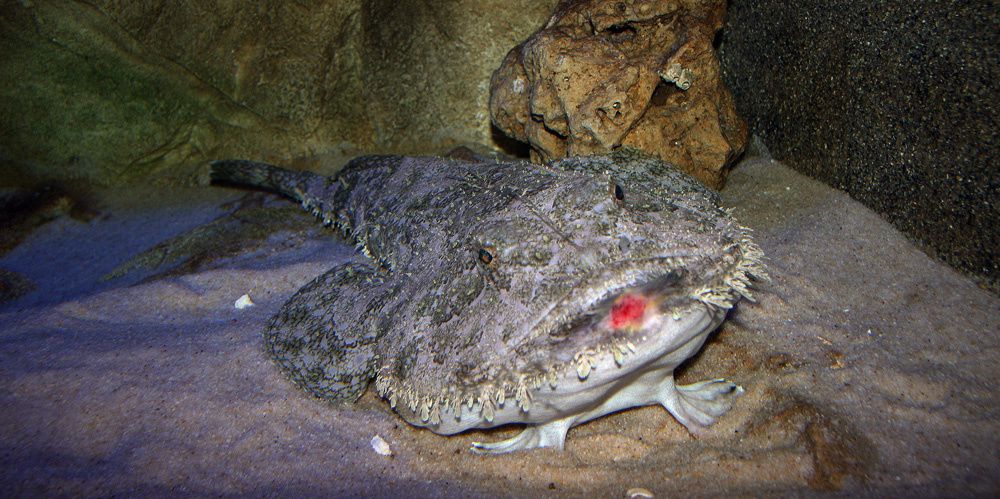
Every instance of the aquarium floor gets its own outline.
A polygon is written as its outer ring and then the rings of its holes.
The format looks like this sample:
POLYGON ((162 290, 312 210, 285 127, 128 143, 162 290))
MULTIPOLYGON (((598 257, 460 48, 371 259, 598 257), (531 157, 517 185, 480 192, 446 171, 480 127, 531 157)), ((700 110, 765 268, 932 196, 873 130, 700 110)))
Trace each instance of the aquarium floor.
POLYGON ((219 216, 240 193, 221 189, 108 193, 100 216, 86 223, 64 217, 44 225, 0 261, 0 267, 34 281, 38 290, 0 308, 0 493, 4 495, 252 495, 491 496, 580 495, 620 497, 639 487, 662 497, 744 494, 807 494, 824 491, 883 496, 996 494, 1000 483, 1000 299, 927 256, 875 214, 844 195, 767 159, 742 163, 723 195, 767 253, 772 281, 758 286, 757 303, 743 302, 679 376, 683 383, 724 376, 742 385, 747 392, 708 434, 695 440, 661 408, 650 407, 618 413, 570 430, 566 451, 543 450, 492 457, 468 453, 470 441, 503 439, 518 431, 513 428, 443 437, 407 425, 370 391, 356 405, 339 409, 314 400, 286 381, 262 352, 260 334, 268 319, 297 288, 348 256, 352 248, 320 231, 305 238, 279 232, 261 243, 252 254, 188 273, 99 279, 135 253, 219 216), (375 453, 370 441, 378 434, 393 451, 389 457, 375 453), (257 305, 237 311, 232 304, 246 292, 257 305))

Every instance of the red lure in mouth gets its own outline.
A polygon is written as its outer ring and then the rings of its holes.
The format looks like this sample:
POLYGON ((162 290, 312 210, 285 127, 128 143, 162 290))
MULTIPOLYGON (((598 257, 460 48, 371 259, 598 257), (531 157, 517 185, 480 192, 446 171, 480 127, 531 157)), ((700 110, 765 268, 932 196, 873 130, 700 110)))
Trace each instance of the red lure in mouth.
POLYGON ((616 300, 611 309, 610 318, 611 327, 615 329, 620 329, 628 327, 640 326, 646 309, 647 301, 643 296, 630 293, 622 296, 616 300))

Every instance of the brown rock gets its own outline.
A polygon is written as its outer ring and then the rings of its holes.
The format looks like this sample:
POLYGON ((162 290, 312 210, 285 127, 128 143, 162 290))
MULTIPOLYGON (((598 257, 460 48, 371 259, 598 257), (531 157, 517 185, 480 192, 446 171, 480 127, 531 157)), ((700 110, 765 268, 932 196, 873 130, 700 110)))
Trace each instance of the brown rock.
POLYGON ((723 186, 729 163, 744 150, 747 135, 745 123, 736 113, 731 94, 721 81, 718 58, 712 45, 714 35, 722 26, 726 3, 720 0, 635 0, 629 1, 573 0, 561 2, 546 25, 508 53, 501 67, 494 72, 491 84, 490 114, 495 125, 508 135, 531 144, 533 160, 544 161, 564 156, 600 153, 627 145, 658 155, 716 188, 723 186))

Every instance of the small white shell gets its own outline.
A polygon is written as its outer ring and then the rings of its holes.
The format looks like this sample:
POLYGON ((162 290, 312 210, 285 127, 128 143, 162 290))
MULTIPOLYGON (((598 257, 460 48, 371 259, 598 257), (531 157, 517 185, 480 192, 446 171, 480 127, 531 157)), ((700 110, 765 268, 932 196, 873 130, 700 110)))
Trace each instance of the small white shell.
POLYGON ((377 454, 384 456, 388 456, 392 455, 392 451, 388 443, 379 435, 374 435, 370 442, 373 449, 377 454))
POLYGON ((630 499, 643 498, 654 498, 653 493, 647 489, 639 487, 629 488, 626 493, 626 497, 630 499))
POLYGON ((236 309, 241 310, 249 307, 254 306, 254 303, 248 294, 244 294, 237 299, 234 305, 236 309))

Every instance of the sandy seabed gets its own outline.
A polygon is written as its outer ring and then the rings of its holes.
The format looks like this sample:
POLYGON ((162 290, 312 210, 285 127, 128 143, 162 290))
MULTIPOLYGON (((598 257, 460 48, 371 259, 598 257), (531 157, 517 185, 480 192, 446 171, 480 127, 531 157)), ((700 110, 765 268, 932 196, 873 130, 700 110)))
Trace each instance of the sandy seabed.
POLYGON ((757 303, 741 302, 702 351, 678 373, 681 383, 726 376, 747 389, 736 405, 706 436, 695 440, 661 407, 634 408, 572 429, 564 452, 546 449, 494 457, 471 455, 468 444, 512 437, 517 427, 443 437, 407 425, 370 391, 354 406, 339 409, 313 399, 288 382, 262 352, 260 334, 268 319, 296 289, 349 255, 352 249, 326 232, 277 231, 246 252, 187 273, 131 275, 102 282, 100 277, 140 251, 220 216, 239 192, 221 189, 108 193, 99 218, 85 223, 63 217, 42 227, 0 260, 0 268, 27 276, 38 289, 0 309, 0 495, 114 495, 621 496, 639 486, 661 497, 748 494, 809 495, 820 492, 880 496, 997 495, 1000 485, 1000 299, 923 253, 880 217, 844 195, 770 160, 756 159, 739 165, 723 195, 766 252, 773 281, 758 285, 757 303), (376 454, 370 442, 378 434, 390 445, 393 456, 376 454), (257 305, 238 311, 232 304, 247 292, 257 305))

